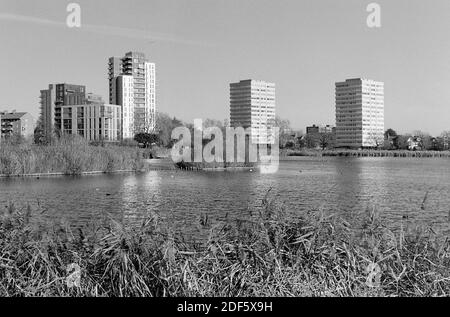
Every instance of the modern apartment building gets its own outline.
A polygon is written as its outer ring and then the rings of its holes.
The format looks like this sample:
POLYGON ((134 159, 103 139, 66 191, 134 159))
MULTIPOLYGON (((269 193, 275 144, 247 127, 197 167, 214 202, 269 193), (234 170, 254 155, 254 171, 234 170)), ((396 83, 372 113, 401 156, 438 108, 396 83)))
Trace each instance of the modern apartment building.
POLYGON ((62 125, 56 125, 56 129, 60 130, 62 134, 79 135, 90 141, 116 141, 121 140, 121 106, 101 103, 91 103, 87 104, 62 106, 61 111, 62 125))
POLYGON ((336 147, 345 148, 358 148, 377 147, 383 144, 384 136, 384 83, 361 78, 349 79, 344 82, 336 82, 336 147))
POLYGON ((80 105, 86 103, 86 87, 81 85, 75 85, 63 83, 61 84, 50 84, 48 89, 40 91, 40 119, 44 132, 45 136, 49 138, 56 133, 55 126, 61 126, 61 107, 69 105, 80 105))
POLYGON ((251 139, 253 144, 274 144, 275 140, 274 138, 275 110, 276 105, 275 90, 275 84, 263 81, 247 79, 239 82, 230 84, 230 126, 235 127, 251 128, 251 139))
POLYGON ((109 78, 109 102, 112 104, 117 104, 122 106, 123 120, 123 138, 132 138, 136 133, 143 132, 153 132, 156 122, 156 71, 155 64, 148 61, 145 54, 137 52, 127 52, 124 57, 110 57, 108 70, 109 78))
POLYGON ((29 113, 25 112, 7 111, 0 111, 0 136, 4 138, 11 136, 21 136, 27 138, 33 136, 35 127, 35 120, 33 116, 29 113))
POLYGON ((47 90, 41 90, 41 122, 43 126, 45 137, 51 137, 55 135, 70 134, 77 134, 82 136, 90 141, 116 141, 122 139, 122 113, 121 106, 115 105, 105 104, 101 96, 90 93, 86 93, 86 87, 82 85, 74 85, 73 84, 51 84, 47 90))

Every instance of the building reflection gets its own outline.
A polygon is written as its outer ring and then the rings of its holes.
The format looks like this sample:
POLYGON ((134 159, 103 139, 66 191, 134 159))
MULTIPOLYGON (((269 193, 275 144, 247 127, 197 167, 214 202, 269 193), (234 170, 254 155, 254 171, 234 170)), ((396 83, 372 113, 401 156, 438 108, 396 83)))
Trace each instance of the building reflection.
POLYGON ((335 179, 334 184, 330 190, 330 201, 334 206, 334 210, 348 219, 352 219, 370 209, 384 209, 384 203, 389 194, 388 185, 389 161, 372 158, 339 158, 333 161, 335 172, 335 179))
POLYGON ((125 224, 140 223, 145 219, 153 212, 157 212, 157 206, 160 204, 162 195, 160 191, 161 177, 157 171, 152 171, 140 174, 132 174, 124 177, 121 185, 120 192, 121 199, 119 201, 122 219, 120 220, 125 224))

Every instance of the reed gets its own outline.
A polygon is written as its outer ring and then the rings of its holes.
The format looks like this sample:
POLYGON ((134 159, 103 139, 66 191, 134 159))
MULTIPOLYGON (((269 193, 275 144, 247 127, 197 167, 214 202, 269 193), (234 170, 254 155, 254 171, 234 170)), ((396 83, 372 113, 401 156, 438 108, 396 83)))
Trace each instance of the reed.
POLYGON ((386 157, 409 158, 450 158, 450 151, 418 151, 396 150, 347 150, 335 149, 333 150, 311 150, 289 151, 286 152, 286 156, 290 157, 301 156, 331 157, 386 157))
POLYGON ((57 140, 51 145, 16 144, 0 143, 0 175, 12 176, 16 175, 33 174, 62 173, 68 175, 78 175, 84 172, 100 171, 101 172, 110 172, 120 170, 138 170, 142 168, 142 155, 137 148, 133 148, 113 145, 95 146, 91 145, 85 140, 79 137, 67 137, 69 136, 57 140))
POLYGON ((450 296, 450 239, 440 239, 431 231, 405 225, 399 233, 392 232, 375 211, 368 211, 364 218, 351 224, 336 216, 325 216, 320 213, 310 212, 293 219, 284 208, 266 196, 257 215, 231 223, 215 223, 206 216, 201 217, 200 224, 210 232, 206 242, 193 243, 175 234, 175 230, 154 212, 138 226, 126 227, 112 220, 108 225, 99 225, 89 229, 72 229, 68 226, 44 223, 30 207, 20 210, 11 203, 0 220, 0 296, 238 296, 450 296), (68 283, 72 276, 66 271, 72 267, 79 267, 79 283, 68 283))

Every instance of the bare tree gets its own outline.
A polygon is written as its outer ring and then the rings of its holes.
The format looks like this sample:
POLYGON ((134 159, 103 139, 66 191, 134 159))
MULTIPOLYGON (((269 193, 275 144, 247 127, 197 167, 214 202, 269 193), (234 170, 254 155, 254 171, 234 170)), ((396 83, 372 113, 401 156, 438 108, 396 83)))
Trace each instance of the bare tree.
POLYGON ((380 148, 384 143, 384 134, 382 133, 380 134, 373 130, 371 130, 368 134, 368 138, 367 140, 371 143, 373 147, 378 148, 380 148))
POLYGON ((450 130, 448 130, 443 132, 442 131, 441 136, 443 144, 443 148, 444 150, 448 150, 449 149, 450 135, 450 130))
POLYGON ((331 139, 331 134, 329 133, 321 133, 319 137, 319 144, 322 150, 324 150, 329 146, 331 139))

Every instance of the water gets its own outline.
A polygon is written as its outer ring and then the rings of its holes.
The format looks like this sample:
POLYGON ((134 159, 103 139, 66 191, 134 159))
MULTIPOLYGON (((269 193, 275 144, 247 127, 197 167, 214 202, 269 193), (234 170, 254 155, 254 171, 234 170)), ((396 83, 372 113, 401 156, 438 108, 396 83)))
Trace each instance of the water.
POLYGON ((327 213, 337 213, 348 219, 356 218, 370 208, 375 208, 395 228, 407 214, 409 221, 433 226, 436 231, 449 233, 450 191, 450 159, 384 158, 294 158, 290 160, 281 161, 279 171, 275 174, 261 174, 257 172, 200 172, 178 171, 155 171, 139 174, 130 174, 30 179, 0 179, 0 209, 4 209, 12 200, 18 208, 30 204, 49 219, 64 219, 77 226, 82 226, 101 219, 112 218, 126 223, 139 221, 154 211, 167 220, 179 231, 196 236, 205 234, 199 223, 199 217, 206 213, 210 224, 214 224, 252 216, 260 208, 262 199, 271 188, 270 196, 294 215, 309 210, 318 210, 327 213), (428 191, 423 210, 422 204, 428 191))

